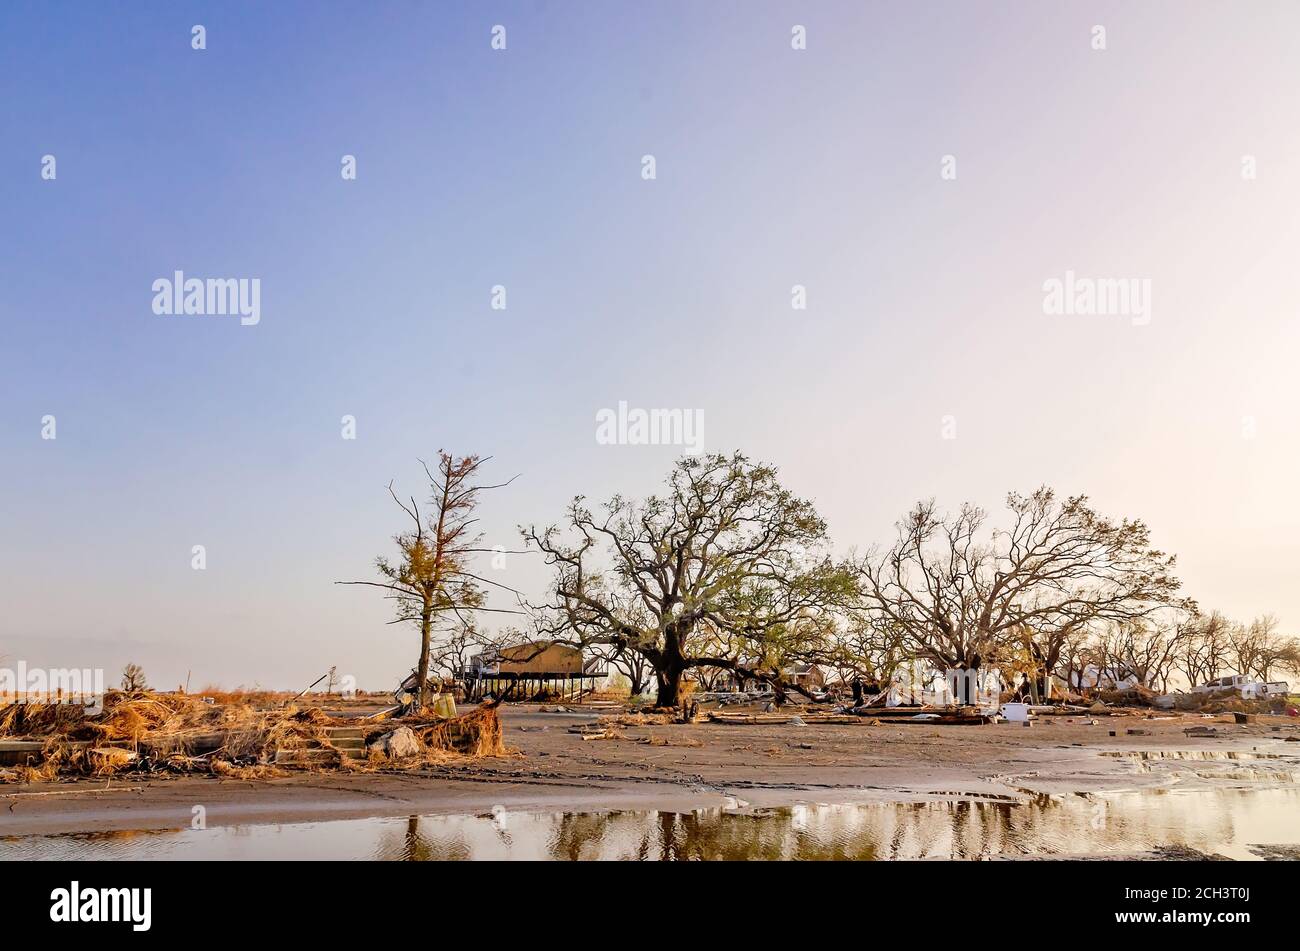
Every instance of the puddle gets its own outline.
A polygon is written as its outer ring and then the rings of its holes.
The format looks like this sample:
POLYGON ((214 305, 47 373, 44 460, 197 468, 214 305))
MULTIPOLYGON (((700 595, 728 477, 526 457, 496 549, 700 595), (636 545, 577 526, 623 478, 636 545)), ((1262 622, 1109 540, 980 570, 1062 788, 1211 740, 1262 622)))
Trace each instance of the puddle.
POLYGON ((0 860, 63 859, 227 859, 462 860, 466 859, 583 860, 969 859, 994 857, 1137 853, 1176 845, 1240 859, 1259 859, 1261 843, 1275 848, 1300 845, 1300 790, 1172 790, 1038 797, 1024 803, 950 802, 807 805, 765 810, 711 809, 682 814, 656 811, 617 811, 593 813, 513 813, 499 808, 486 815, 419 816, 269 825, 226 826, 203 830, 121 832, 0 838, 0 860))

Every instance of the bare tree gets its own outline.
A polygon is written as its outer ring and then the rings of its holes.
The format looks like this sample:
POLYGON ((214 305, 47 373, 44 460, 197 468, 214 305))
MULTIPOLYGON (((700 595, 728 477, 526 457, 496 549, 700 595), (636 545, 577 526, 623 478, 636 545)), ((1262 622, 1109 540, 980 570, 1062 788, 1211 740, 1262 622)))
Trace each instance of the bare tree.
POLYGON ((1186 626, 1173 621, 1159 623, 1153 619, 1141 618, 1114 625, 1100 637, 1098 642, 1102 659, 1101 669, 1110 671, 1118 680, 1130 675, 1142 686, 1164 693, 1168 690, 1170 677, 1174 671, 1186 639, 1190 635, 1186 626))
POLYGON ((1069 688, 1077 690, 1083 689, 1084 672, 1090 663, 1100 668, 1102 661, 1095 658, 1094 642, 1088 629, 1080 630, 1076 629, 1068 634, 1062 641, 1060 649, 1057 670, 1062 679, 1069 688))
POLYGON ((473 514, 482 491, 507 485, 479 486, 473 480, 487 459, 476 456, 456 457, 440 450, 436 475, 421 461, 430 486, 430 512, 424 517, 414 496, 403 502, 389 484, 388 493, 412 522, 412 528, 393 537, 400 554, 396 562, 381 556, 374 562, 383 581, 350 581, 336 584, 375 586, 388 592, 385 597, 396 602, 396 615, 391 624, 416 624, 420 633, 420 649, 417 670, 417 705, 422 709, 427 703, 432 637, 437 619, 450 613, 464 626, 473 612, 522 613, 486 607, 484 584, 519 593, 498 582, 490 581, 469 569, 475 555, 492 550, 479 547, 482 537, 473 528, 477 521, 473 514))
POLYGON ((1183 626, 1185 635, 1178 646, 1177 669, 1192 686, 1208 683, 1229 673, 1255 677, 1267 683, 1278 671, 1300 674, 1300 640, 1279 634, 1277 618, 1267 614, 1258 617, 1248 625, 1237 623, 1215 610, 1207 615, 1199 614, 1192 617, 1183 626))
POLYGON ((121 689, 127 692, 147 690, 148 686, 145 674, 141 666, 135 663, 129 663, 123 668, 121 680, 121 689))
POLYGON ((1227 636, 1230 650, 1235 661, 1238 673, 1255 676, 1265 682, 1271 680, 1275 669, 1296 671, 1300 662, 1300 641, 1277 634, 1278 622, 1274 616, 1266 614, 1256 618, 1250 625, 1234 625, 1229 628, 1227 636))
POLYGON ((607 643, 618 651, 639 653, 654 670, 660 705, 677 705, 683 673, 703 667, 726 670, 779 685, 782 676, 776 663, 790 656, 816 627, 819 613, 850 598, 853 586, 849 574, 826 555, 825 525, 812 506, 779 485, 774 467, 752 463, 740 454, 681 458, 674 466, 664 494, 636 502, 615 495, 596 515, 579 496, 569 505, 565 528, 524 529, 524 538, 544 554, 556 573, 551 599, 540 612, 547 630, 583 645, 607 643))
POLYGON ((815 660, 834 672, 834 681, 843 686, 857 680, 881 690, 887 689, 897 671, 910 660, 909 645, 902 629, 887 618, 865 612, 849 612, 843 619, 838 619, 831 633, 828 652, 815 660))
POLYGON ((1190 686, 1197 686, 1219 677, 1230 664, 1232 623, 1217 610, 1207 615, 1199 614, 1194 616, 1185 623, 1176 665, 1190 686))
POLYGON ((919 653, 946 667, 977 668, 1027 637, 1035 687, 1056 670, 1066 647, 1092 625, 1143 618, 1166 605, 1175 604, 1179 583, 1172 573, 1175 558, 1151 547, 1148 527, 1140 521, 1113 521, 1094 512, 1083 495, 1060 501, 1044 486, 1028 496, 1012 492, 1007 498, 1010 527, 985 532, 986 512, 968 504, 952 517, 940 516, 933 501, 920 503, 898 524, 898 539, 887 549, 874 548, 858 563, 866 609, 897 624, 919 653))
POLYGON ((1274 666, 1280 671, 1296 676, 1300 674, 1300 639, 1293 637, 1283 637, 1277 645, 1271 656, 1261 660, 1261 678, 1266 681, 1270 680, 1274 666))
POLYGON ((615 650, 610 662, 628 678, 630 696, 637 697, 643 695, 650 684, 653 672, 648 658, 640 652, 624 648, 615 650))
POLYGON ((438 636, 432 641, 430 659, 432 668, 454 679, 462 676, 474 654, 482 651, 489 641, 478 629, 472 621, 466 621, 457 617, 454 624, 444 630, 437 632, 438 636))
POLYGON ((649 661, 639 652, 618 648, 612 645, 596 643, 587 646, 593 658, 614 669, 628 680, 630 696, 636 697, 644 693, 652 681, 653 671, 649 661))

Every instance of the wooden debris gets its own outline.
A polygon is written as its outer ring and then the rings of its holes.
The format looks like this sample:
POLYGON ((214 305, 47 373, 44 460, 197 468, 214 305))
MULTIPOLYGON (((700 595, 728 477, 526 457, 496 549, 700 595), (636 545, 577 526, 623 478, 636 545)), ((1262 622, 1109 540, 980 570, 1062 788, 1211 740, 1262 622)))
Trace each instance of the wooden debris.
POLYGON ((779 725, 791 723, 798 714, 735 713, 713 712, 709 714, 709 720, 716 723, 747 725, 779 725))
POLYGON ((283 774, 278 765, 312 769, 358 769, 370 767, 366 741, 395 729, 410 728, 420 739, 420 755, 412 760, 441 755, 498 756, 507 754, 495 705, 487 704, 462 717, 418 717, 385 721, 379 730, 373 721, 334 718, 315 708, 259 709, 248 703, 209 704, 188 695, 113 691, 105 696, 102 709, 94 712, 78 704, 10 704, 0 709, 0 782, 50 781, 64 776, 127 773, 205 773, 241 778, 260 778, 283 774))

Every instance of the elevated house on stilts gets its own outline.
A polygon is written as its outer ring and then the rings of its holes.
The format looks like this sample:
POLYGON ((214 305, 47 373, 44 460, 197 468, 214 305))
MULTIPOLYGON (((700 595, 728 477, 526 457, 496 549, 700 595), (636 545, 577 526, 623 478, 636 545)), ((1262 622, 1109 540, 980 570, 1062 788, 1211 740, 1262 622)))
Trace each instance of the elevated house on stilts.
POLYGON ((554 642, 538 641, 506 647, 491 648, 473 657, 462 673, 467 701, 476 701, 492 695, 509 701, 542 700, 579 700, 609 676, 600 658, 585 659, 580 648, 554 642))

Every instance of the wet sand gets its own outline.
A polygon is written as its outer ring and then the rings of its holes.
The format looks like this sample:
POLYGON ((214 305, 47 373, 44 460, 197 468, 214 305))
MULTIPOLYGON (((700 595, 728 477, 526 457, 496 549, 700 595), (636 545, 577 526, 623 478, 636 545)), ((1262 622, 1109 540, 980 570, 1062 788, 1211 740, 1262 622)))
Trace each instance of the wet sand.
POLYGON ((1257 724, 1235 725, 1230 716, 1159 719, 1114 716, 1042 718, 1029 728, 1014 723, 987 726, 875 725, 652 725, 619 727, 625 738, 585 741, 568 728, 598 722, 595 715, 541 712, 534 705, 503 708, 505 739, 519 756, 458 762, 412 772, 356 773, 302 773, 261 781, 161 775, 0 787, 0 836, 135 829, 188 829, 200 804, 209 826, 419 815, 484 814, 496 807, 517 811, 687 810, 731 805, 784 806, 799 803, 915 802, 934 799, 1000 802, 1020 801, 1037 794, 1063 794, 1163 788, 1276 788, 1300 781, 1300 739, 1300 722, 1262 716, 1257 724), (1215 726, 1219 737, 1186 737, 1182 731, 1194 726, 1215 726))

